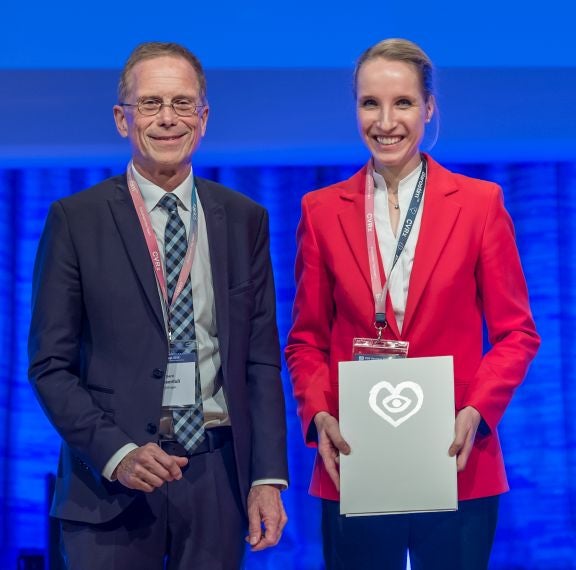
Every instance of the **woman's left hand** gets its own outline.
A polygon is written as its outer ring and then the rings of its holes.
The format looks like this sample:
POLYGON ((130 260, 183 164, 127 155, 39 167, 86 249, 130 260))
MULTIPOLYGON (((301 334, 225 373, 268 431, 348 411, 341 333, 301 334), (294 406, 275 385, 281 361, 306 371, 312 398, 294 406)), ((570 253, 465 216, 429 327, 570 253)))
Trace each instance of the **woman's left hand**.
POLYGON ((473 446, 479 424, 482 418, 478 410, 471 406, 467 406, 457 414, 455 422, 455 438, 449 449, 449 456, 457 456, 457 472, 464 471, 473 446))

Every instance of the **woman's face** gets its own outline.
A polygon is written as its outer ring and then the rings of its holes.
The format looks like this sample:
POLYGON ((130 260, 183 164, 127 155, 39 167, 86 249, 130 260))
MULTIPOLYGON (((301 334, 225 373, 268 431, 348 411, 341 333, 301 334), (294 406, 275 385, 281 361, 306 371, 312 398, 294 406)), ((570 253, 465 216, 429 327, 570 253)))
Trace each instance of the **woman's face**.
POLYGON ((412 171, 420 162, 419 149, 424 133, 425 125, 431 118, 434 108, 434 101, 431 95, 426 102, 423 96, 420 79, 415 68, 408 63, 380 58, 375 58, 364 63, 357 74, 357 118, 359 131, 374 160, 376 171, 383 175, 389 173, 401 179, 412 171))

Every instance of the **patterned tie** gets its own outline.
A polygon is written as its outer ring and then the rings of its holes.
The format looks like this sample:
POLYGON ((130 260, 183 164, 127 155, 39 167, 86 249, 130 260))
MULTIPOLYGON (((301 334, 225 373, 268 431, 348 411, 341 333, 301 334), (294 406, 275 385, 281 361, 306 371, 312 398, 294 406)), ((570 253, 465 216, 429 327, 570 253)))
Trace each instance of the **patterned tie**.
MULTIPOLYGON (((188 245, 185 226, 178 213, 178 197, 168 193, 160 200, 159 205, 168 211, 169 217, 166 225, 164 246, 165 252, 166 281, 169 303, 171 303, 188 245)), ((204 422, 198 361, 196 362, 195 395, 196 404, 185 408, 172 410, 175 439, 184 446, 188 452, 192 452, 204 439, 204 422)), ((170 321, 172 332, 172 341, 185 340, 196 340, 195 332, 192 287, 189 275, 186 283, 170 312, 170 321)))

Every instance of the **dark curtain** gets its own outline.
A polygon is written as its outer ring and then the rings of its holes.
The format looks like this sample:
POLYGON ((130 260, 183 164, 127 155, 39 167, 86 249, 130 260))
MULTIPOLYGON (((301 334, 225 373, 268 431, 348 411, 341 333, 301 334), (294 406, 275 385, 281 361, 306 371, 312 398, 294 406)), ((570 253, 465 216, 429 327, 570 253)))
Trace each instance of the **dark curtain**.
MULTIPOLYGON (((531 295, 533 311, 544 343, 525 383, 518 392, 500 427, 512 492, 503 497, 498 534, 491 569, 562 569, 575 567, 576 431, 575 337, 576 333, 576 206, 571 198, 576 188, 576 163, 548 163, 451 164, 453 170, 498 182, 504 187, 506 203, 515 223, 518 243, 531 295)), ((0 169, 0 528, 1 568, 15 568, 17 554, 23 550, 42 552, 46 546, 46 475, 56 469, 58 436, 45 419, 27 383, 26 339, 29 319, 30 283, 34 253, 50 202, 91 185, 126 168, 122 163, 88 168, 62 166, 0 169)), ((294 289, 293 272, 295 237, 301 194, 351 175, 360 165, 308 166, 197 168, 196 173, 235 188, 265 205, 270 213, 272 254, 276 279, 280 336, 284 343, 290 324, 290 312, 294 289)), ((275 550, 247 557, 247 569, 321 569, 318 503, 306 495, 313 453, 304 447, 287 377, 284 373, 288 410, 291 487, 284 495, 290 521, 280 545, 275 550)))

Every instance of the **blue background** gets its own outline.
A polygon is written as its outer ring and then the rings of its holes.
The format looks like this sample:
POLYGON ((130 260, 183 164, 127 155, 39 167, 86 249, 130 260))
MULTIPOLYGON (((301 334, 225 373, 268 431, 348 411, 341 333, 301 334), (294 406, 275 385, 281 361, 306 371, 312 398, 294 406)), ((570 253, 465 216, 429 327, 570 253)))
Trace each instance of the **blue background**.
POLYGON ((132 3, 103 0, 82 6, 73 0, 62 0, 46 3, 32 0, 28 2, 12 2, 3 4, 1 45, 9 49, 0 51, 0 68, 24 68, 116 68, 136 42, 153 39, 181 42, 191 46, 207 67, 227 69, 234 68, 349 67, 363 49, 385 37, 408 37, 421 44, 438 66, 461 67, 512 67, 570 66, 576 64, 576 55, 573 48, 574 6, 569 0, 549 0, 540 6, 513 0, 485 0, 477 4, 453 0, 397 2, 385 1, 355 4, 342 0, 293 0, 284 3, 257 0, 209 2, 193 0, 183 3, 164 4, 147 0, 132 3))
MULTIPOLYGON (((2 7, 0 42, 0 107, 3 111, 0 133, 0 505, 0 569, 13 569, 21 549, 44 551, 47 542, 45 524, 45 476, 56 468, 58 439, 32 395, 26 379, 26 339, 29 317, 30 280, 34 253, 49 203, 124 170, 128 155, 127 144, 116 134, 111 114, 119 68, 136 42, 153 39, 180 41, 197 53, 206 65, 211 112, 207 135, 194 161, 196 172, 238 189, 263 203, 271 211, 272 253, 276 276, 280 332, 283 343, 289 327, 293 288, 294 235, 302 193, 351 175, 368 157, 356 133, 350 76, 354 60, 365 47, 385 37, 404 36, 419 42, 437 64, 441 138, 431 154, 453 170, 499 182, 504 188, 507 207, 513 216, 535 317, 544 342, 526 381, 511 405, 500 428, 512 491, 503 498, 500 523, 492 564, 492 569, 576 569, 576 428, 575 424, 576 214, 573 197, 576 186, 576 51, 571 44, 575 7, 567 1, 551 0, 532 13, 525 3, 485 1, 480 6, 459 2, 358 4, 296 0, 284 5, 261 1, 162 5, 145 1, 129 6, 106 0, 85 8, 71 2, 11 4, 2 7)), ((321 569, 317 503, 306 495, 312 455, 303 445, 286 374, 292 486, 285 494, 290 523, 277 549, 248 558, 247 568, 321 569)))

